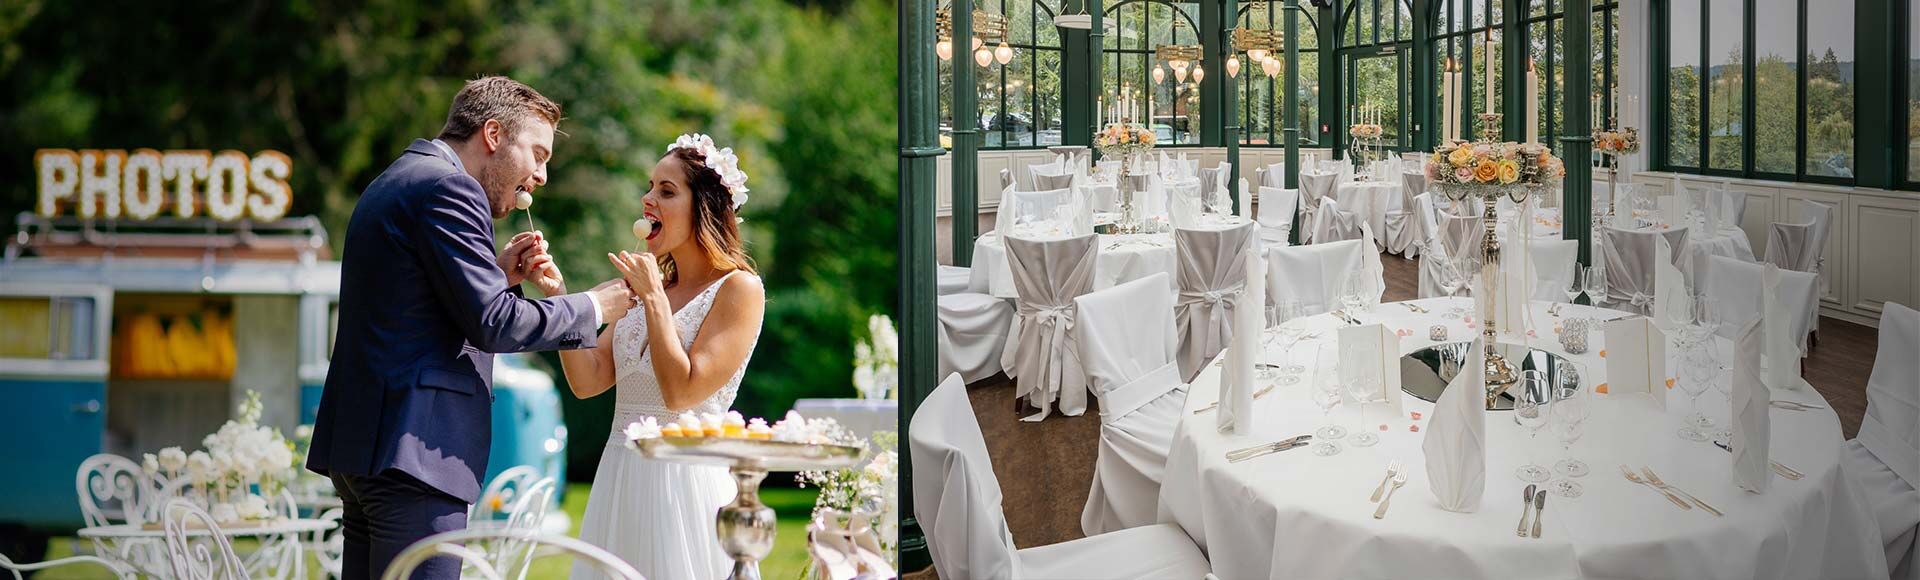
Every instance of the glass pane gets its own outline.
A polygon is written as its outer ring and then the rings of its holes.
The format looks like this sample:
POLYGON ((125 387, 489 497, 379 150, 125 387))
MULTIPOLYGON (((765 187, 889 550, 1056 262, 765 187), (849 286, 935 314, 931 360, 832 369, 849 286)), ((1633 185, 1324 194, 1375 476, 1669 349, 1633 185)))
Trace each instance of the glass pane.
POLYGON ((1669 110, 1668 163, 1683 167, 1699 167, 1700 66, 1700 3, 1687 0, 1675 0, 1669 4, 1669 85, 1668 106, 1669 110))
POLYGON ((1808 69, 1806 114, 1807 142, 1806 173, 1810 175, 1853 178, 1853 106, 1854 102, 1853 51, 1854 33, 1853 29, 1855 0, 1830 0, 1821 3, 1819 10, 1809 10, 1807 28, 1808 51, 1805 60, 1808 69))
POLYGON ((1034 129, 1031 98, 1031 74, 1033 54, 1030 50, 1015 51, 1015 57, 1006 65, 998 68, 1005 81, 1003 89, 1005 117, 1003 124, 1006 146, 1032 146, 1034 142, 1034 129))
POLYGON ((54 316, 50 340, 54 350, 49 353, 49 358, 61 360, 89 360, 95 358, 95 321, 96 311, 94 299, 82 297, 60 297, 52 300, 54 316))
POLYGON ((1398 143, 1400 133, 1399 126, 1400 81, 1399 59, 1394 55, 1355 59, 1355 82, 1354 111, 1363 116, 1353 118, 1353 122, 1367 121, 1380 124, 1384 131, 1383 141, 1390 146, 1398 143))
POLYGON ((0 298, 0 327, 9 330, 0 334, 0 358, 43 359, 49 358, 52 348, 49 331, 52 319, 51 302, 47 297, 0 298))
POLYGON ((1533 59, 1536 84, 1534 88, 1535 130, 1537 141, 1550 146, 1554 145, 1551 139, 1557 110, 1550 98, 1558 95, 1558 87, 1554 87, 1554 95, 1550 96, 1547 87, 1553 81, 1547 68, 1548 62, 1544 55, 1559 52, 1552 49, 1548 32, 1548 24, 1554 20, 1528 24, 1528 39, 1530 54, 1536 55, 1533 59))
POLYGON ((1320 135, 1321 121, 1318 115, 1318 94, 1320 89, 1318 53, 1300 52, 1296 104, 1296 116, 1299 122, 1301 146, 1310 146, 1321 141, 1320 135))
POLYGON ((1920 7, 1909 4, 1909 46, 1908 131, 1908 180, 1912 182, 1920 182, 1920 7))
POLYGON ((1737 170, 1742 168, 1742 151, 1745 134, 1743 123, 1745 78, 1742 51, 1744 40, 1744 0, 1710 0, 1708 54, 1710 60, 1707 131, 1709 151, 1709 168, 1737 170))
POLYGON ((1061 143, 1063 102, 1060 87, 1060 76, 1062 52, 1058 50, 1038 49, 1033 52, 1038 60, 1034 110, 1035 125, 1039 130, 1039 145, 1057 145, 1061 143))
POLYGON ((1795 170, 1797 115, 1767 114, 1768 112, 1798 111, 1797 66, 1798 0, 1756 0, 1756 54, 1754 88, 1755 94, 1754 171, 1790 174, 1795 170))
MULTIPOLYGON (((1504 73, 1502 65, 1502 35, 1498 29, 1492 29, 1490 39, 1486 31, 1471 36, 1472 68, 1468 73, 1471 108, 1463 107, 1463 114, 1467 117, 1462 134, 1463 138, 1469 135, 1480 137, 1486 136, 1478 115, 1487 112, 1501 112, 1501 84, 1504 73)), ((1504 136, 1513 140, 1524 136, 1504 136)))
POLYGON ((1052 19, 1056 14, 1044 3, 1034 2, 1034 13, 1037 17, 1036 28, 1034 35, 1034 41, 1037 46, 1058 48, 1062 46, 1059 34, 1059 29, 1052 24, 1052 19))

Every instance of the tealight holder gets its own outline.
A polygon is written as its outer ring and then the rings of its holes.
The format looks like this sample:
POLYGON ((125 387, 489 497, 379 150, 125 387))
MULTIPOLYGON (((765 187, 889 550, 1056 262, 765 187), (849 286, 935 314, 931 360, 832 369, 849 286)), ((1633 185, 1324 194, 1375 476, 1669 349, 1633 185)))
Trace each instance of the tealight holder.
POLYGON ((1434 342, 1446 342, 1448 337, 1448 328, 1444 325, 1434 325, 1430 327, 1429 336, 1430 340, 1434 342))
POLYGON ((1588 336, 1593 320, 1589 318, 1570 318, 1562 322, 1563 329, 1559 336, 1560 344, 1566 352, 1572 354, 1583 354, 1589 351, 1588 336))

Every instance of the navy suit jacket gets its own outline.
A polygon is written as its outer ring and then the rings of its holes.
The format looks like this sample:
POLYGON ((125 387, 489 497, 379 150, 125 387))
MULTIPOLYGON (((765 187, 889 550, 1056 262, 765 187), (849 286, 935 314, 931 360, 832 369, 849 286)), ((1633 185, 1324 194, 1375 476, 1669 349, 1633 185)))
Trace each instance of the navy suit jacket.
POLYGON ((343 251, 336 337, 306 466, 319 474, 375 475, 389 469, 401 471, 451 496, 472 503, 478 499, 490 449, 493 353, 590 348, 596 341, 594 304, 584 293, 530 301, 508 286, 505 273, 496 265, 493 221, 481 185, 432 142, 418 139, 361 194, 348 224, 343 251))

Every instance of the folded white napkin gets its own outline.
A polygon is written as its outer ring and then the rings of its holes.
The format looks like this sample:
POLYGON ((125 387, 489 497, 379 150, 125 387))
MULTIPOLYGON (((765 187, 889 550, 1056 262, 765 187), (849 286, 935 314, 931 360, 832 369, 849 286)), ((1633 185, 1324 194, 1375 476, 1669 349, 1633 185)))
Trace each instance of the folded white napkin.
POLYGON ((1796 389, 1799 382, 1801 363, 1798 341, 1792 330, 1799 314, 1797 309, 1785 302, 1778 292, 1781 279, 1780 267, 1771 263, 1764 263, 1762 276, 1763 324, 1763 381, 1769 388, 1785 390, 1796 389))
MULTIPOLYGON (((1265 259, 1249 259, 1247 263, 1246 291, 1237 299, 1241 302, 1232 310, 1232 335, 1227 349, 1220 389, 1216 425, 1218 432, 1240 434, 1251 433, 1253 429, 1253 394, 1256 389, 1254 367, 1262 352, 1261 344, 1265 323, 1264 309, 1266 289, 1265 259)), ((1262 255, 1259 239, 1252 239, 1256 256, 1262 255)))
POLYGON ((809 541, 807 548, 816 569, 816 577, 834 580, 869 580, 890 579, 896 576, 895 570, 881 552, 869 516, 862 514, 851 514, 843 528, 830 511, 823 513, 810 522, 807 528, 809 541))
POLYGON ((1370 324, 1356 327, 1344 327, 1338 330, 1339 368, 1342 381, 1364 380, 1375 389, 1371 396, 1372 402, 1384 402, 1389 410, 1389 415, 1397 416, 1401 411, 1401 389, 1399 336, 1392 330, 1381 324, 1370 324))
POLYGON ((1609 395, 1645 394, 1651 396, 1657 408, 1664 409, 1668 393, 1665 368, 1666 361, 1665 348, 1665 334, 1645 317, 1630 317, 1608 322, 1604 324, 1605 356, 1609 395))
POLYGON ((1770 392, 1761 380, 1760 359, 1764 341, 1761 321, 1756 319, 1747 325, 1736 342, 1730 395, 1732 424, 1733 480, 1739 488, 1754 493, 1762 493, 1767 489, 1770 478, 1769 451, 1770 435, 1770 392))
POLYGON ((1486 401, 1483 340, 1475 340, 1469 347, 1469 355, 1460 372, 1448 385, 1436 402, 1422 445, 1430 488, 1443 509, 1458 512, 1474 512, 1480 507, 1486 485, 1486 401))
POLYGON ((1669 331, 1687 322, 1675 319, 1672 310, 1677 301, 1690 300, 1683 273, 1673 264, 1672 256, 1677 249, 1670 246, 1665 235, 1655 236, 1654 269, 1654 299, 1651 316, 1658 327, 1664 331, 1669 331))

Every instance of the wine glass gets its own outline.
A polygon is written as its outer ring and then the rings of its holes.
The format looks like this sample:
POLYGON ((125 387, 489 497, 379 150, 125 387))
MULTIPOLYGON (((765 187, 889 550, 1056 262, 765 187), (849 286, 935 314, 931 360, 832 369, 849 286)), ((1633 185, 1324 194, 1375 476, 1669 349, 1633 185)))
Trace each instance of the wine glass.
POLYGON ((1345 279, 1345 283, 1340 298, 1348 317, 1358 321, 1360 309, 1367 304, 1367 295, 1373 286, 1368 272, 1363 269, 1358 271, 1349 272, 1345 279))
POLYGON ((1284 375, 1280 380, 1280 384, 1289 385, 1298 383, 1300 379, 1299 375, 1306 371, 1306 367, 1293 361, 1292 350, 1306 333, 1305 325, 1309 310, 1305 302, 1297 300, 1283 300, 1276 306, 1282 321, 1278 326, 1280 336, 1284 342, 1282 357, 1285 364, 1281 370, 1284 375))
POLYGON ((1688 363, 1682 366, 1678 383, 1683 392, 1688 396, 1693 411, 1683 420, 1683 425, 1676 434, 1683 439, 1698 442, 1710 441, 1714 424, 1701 410, 1698 402, 1699 396, 1705 392, 1712 382, 1712 376, 1702 358, 1701 349, 1689 347, 1685 352, 1688 363))
POLYGON ((1360 424, 1348 439, 1348 443, 1356 447, 1369 447, 1375 445, 1378 441, 1378 437, 1368 429, 1368 424, 1366 411, 1368 403, 1378 398, 1378 377, 1367 373, 1356 373, 1358 376, 1352 378, 1345 383, 1347 391, 1354 399, 1359 406, 1360 424))
POLYGON ((1569 277, 1562 286, 1562 291, 1567 297, 1567 304, 1575 304, 1578 298, 1584 291, 1584 281, 1582 277, 1582 269, 1576 262, 1572 268, 1569 277))
POLYGON ((1586 267, 1582 280, 1584 290, 1592 305, 1597 306, 1607 301, 1608 285, 1604 265, 1597 264, 1586 267))
POLYGON ((1513 387, 1517 390, 1512 411, 1517 422, 1529 432, 1529 461, 1514 472, 1519 479, 1532 483, 1547 482, 1552 472, 1532 459, 1534 447, 1531 443, 1537 439, 1538 431, 1549 423, 1549 413, 1552 406, 1552 390, 1544 373, 1537 370, 1526 370, 1521 373, 1520 381, 1513 387))
MULTIPOLYGON (((1563 452, 1568 456, 1553 465, 1554 471, 1568 477, 1576 478, 1585 476, 1590 472, 1589 465, 1571 456, 1571 445, 1581 437, 1584 422, 1590 415, 1590 395, 1579 383, 1579 376, 1572 363, 1561 363, 1561 381, 1556 385, 1555 402, 1550 410, 1551 427, 1563 446, 1563 452)), ((1575 483, 1569 488, 1556 484, 1556 492, 1565 497, 1578 497, 1580 493, 1579 485, 1575 483)))
MULTIPOLYGON (((1450 298, 1455 296, 1466 283, 1466 277, 1461 274, 1455 261, 1442 254, 1432 254, 1436 261, 1438 281, 1444 293, 1450 298)), ((1458 319, 1462 311, 1456 306, 1450 308, 1442 317, 1449 319, 1458 319)))
MULTIPOLYGON (((1342 402, 1342 394, 1337 375, 1338 370, 1337 357, 1330 361, 1327 355, 1332 346, 1323 344, 1316 351, 1316 366, 1319 375, 1310 394, 1314 403, 1322 409, 1324 425, 1315 431, 1314 436, 1317 441, 1328 442, 1346 437, 1346 430, 1332 421, 1330 414, 1331 410, 1342 402)), ((1331 453, 1322 453, 1316 448, 1316 454, 1330 455, 1338 452, 1337 445, 1331 453)))

